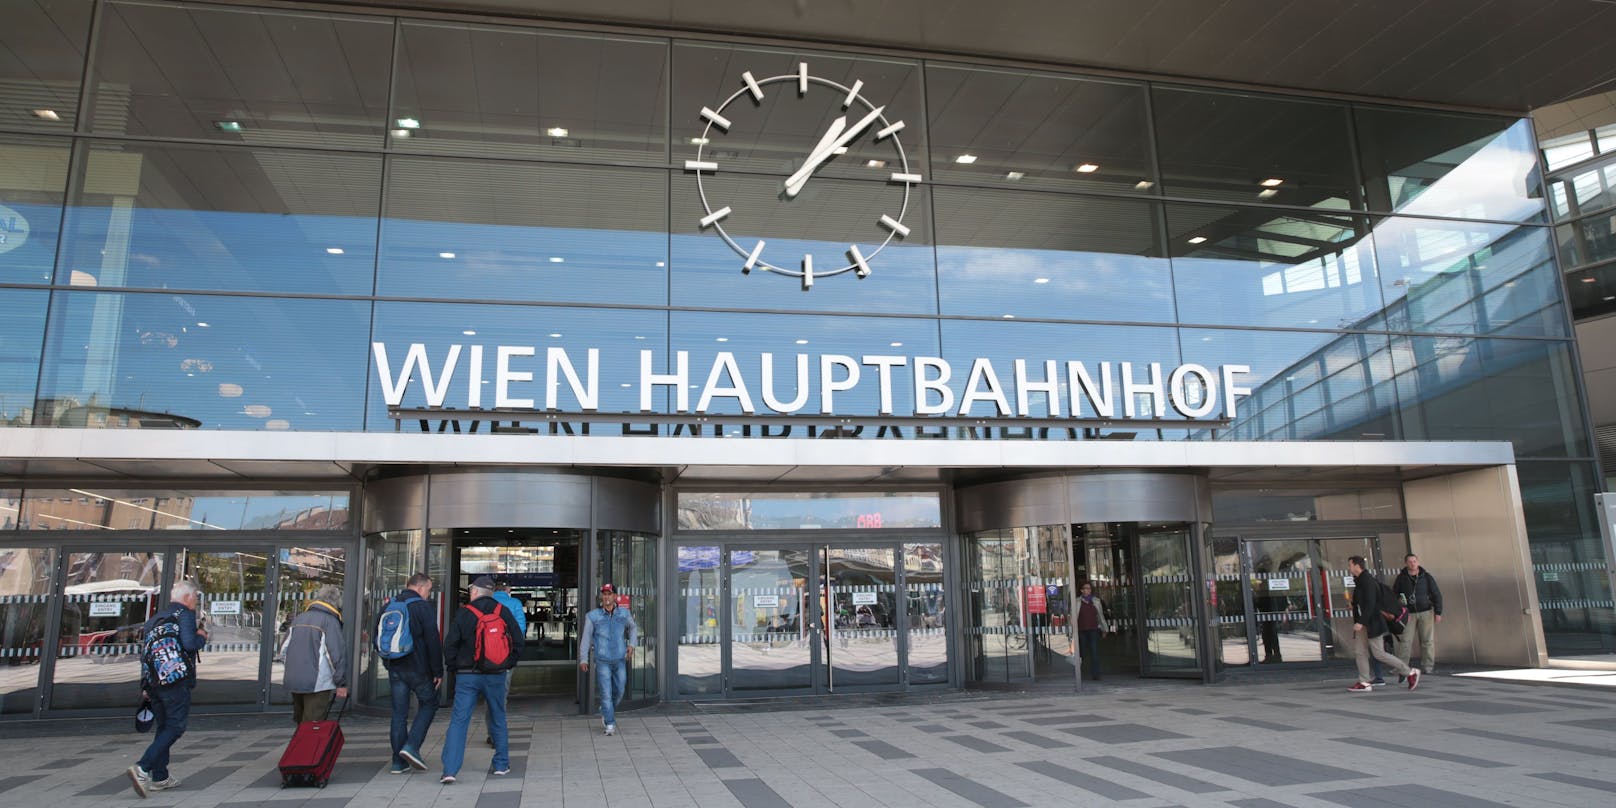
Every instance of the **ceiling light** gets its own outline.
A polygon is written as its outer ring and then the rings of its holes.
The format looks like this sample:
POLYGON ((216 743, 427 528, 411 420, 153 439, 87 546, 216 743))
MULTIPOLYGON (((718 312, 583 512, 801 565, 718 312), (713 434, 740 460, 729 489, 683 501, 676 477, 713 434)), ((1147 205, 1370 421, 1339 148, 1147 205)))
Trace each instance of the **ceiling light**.
POLYGON ((564 263, 564 258, 557 256, 552 256, 547 259, 551 263, 564 263))
POLYGON ((719 337, 715 340, 722 343, 730 340, 726 337, 719 337))
POLYGON ((1279 191, 1275 188, 1268 188, 1259 192, 1258 197, 1265 199, 1270 198, 1278 194, 1279 191))
POLYGON ((977 161, 977 156, 970 154, 962 154, 955 157, 954 161, 959 164, 971 164, 977 161))
POLYGON ((444 251, 439 253, 439 257, 443 259, 452 259, 456 258, 456 253, 452 252, 444 251))
POLYGON ((1025 177, 1025 172, 1011 171, 1006 174, 1006 179, 1012 181, 1019 180, 1025 177))
POLYGON ((1079 173, 1093 173, 1099 169, 1099 165, 1090 163, 1084 163, 1077 166, 1074 170, 1079 173))
POLYGON ((249 416, 257 418, 266 418, 273 412, 269 406, 258 404, 253 404, 245 406, 242 412, 249 416))
POLYGON ((325 249, 327 253, 333 255, 341 255, 345 253, 345 249, 338 247, 329 247, 325 249))
POLYGON ((569 134, 569 130, 563 127, 552 127, 546 130, 547 135, 554 137, 567 137, 569 134))
POLYGON ((214 126, 221 131, 234 133, 242 131, 242 126, 239 121, 228 120, 214 121, 214 126))
POLYGON ((234 398, 243 395, 243 389, 240 385, 232 383, 220 383, 218 386, 218 396, 226 398, 234 398))
POLYGON ((548 336, 551 338, 560 338, 564 335, 560 333, 550 333, 548 336))
POLYGON ((902 342, 892 342, 888 344, 891 347, 900 347, 904 346, 902 342))
POLYGON ((636 340, 643 340, 646 338, 642 335, 635 335, 634 338, 636 340))
POLYGON ((273 419, 265 422, 265 428, 271 430, 284 430, 289 429, 290 425, 288 421, 284 419, 273 419))
POLYGON ((662 261, 655 262, 655 267, 662 268, 666 266, 666 262, 662 261))
POLYGON ((1154 186, 1154 182, 1147 180, 1142 180, 1134 185, 1136 190, 1146 190, 1154 186))
POLYGON ((1035 279, 1034 282, 1036 284, 1045 284, 1049 283, 1050 279, 1041 277, 1035 279))
POLYGON ((624 388, 628 388, 632 386, 630 383, 620 383, 620 387, 624 388))
POLYGON ((468 336, 474 336, 478 333, 474 330, 463 330, 462 334, 468 336))
POLYGON ((706 145, 711 141, 704 137, 690 137, 687 142, 691 145, 697 145, 699 146, 706 145))
POLYGON ((797 339, 794 344, 803 345, 808 344, 810 340, 804 339, 797 339))
POLYGON ((392 136, 399 139, 405 139, 411 137, 411 130, 405 129, 394 129, 390 131, 392 136))
POLYGON ((1260 185, 1267 188, 1273 188, 1283 184, 1284 180, 1280 178, 1268 178, 1261 181, 1260 185))
POLYGON ((1586 277, 1581 279, 1581 282, 1586 283, 1595 283, 1597 278, 1591 277, 1586 277))
POLYGON ((38 109, 32 111, 32 114, 41 119, 54 122, 60 121, 60 116, 56 111, 49 109, 38 109))
POLYGON ((887 164, 886 160, 870 159, 864 164, 869 168, 885 168, 887 164))
POLYGON ((210 327, 210 324, 206 322, 198 322, 196 325, 201 328, 205 328, 210 327))
POLYGON ((396 126, 401 129, 412 130, 421 128, 419 120, 412 117, 405 117, 396 120, 396 126))
POLYGON ((1201 236, 1196 236, 1188 239, 1188 243, 1193 244, 1200 244, 1205 242, 1208 238, 1201 236))

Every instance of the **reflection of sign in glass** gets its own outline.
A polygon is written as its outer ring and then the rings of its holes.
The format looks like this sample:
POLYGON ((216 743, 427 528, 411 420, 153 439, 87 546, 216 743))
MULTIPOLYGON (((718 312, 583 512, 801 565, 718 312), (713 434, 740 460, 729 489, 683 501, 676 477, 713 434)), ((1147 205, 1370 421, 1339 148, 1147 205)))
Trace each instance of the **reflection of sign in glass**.
POLYGON ((1546 582, 1555 582, 1559 581, 1559 576, 1558 572, 1544 572, 1542 575, 1542 580, 1546 582))
POLYGON ((0 255, 24 245, 30 233, 30 226, 27 220, 16 211, 0 204, 0 255))
POLYGON ((1268 580, 1268 587, 1270 591, 1276 591, 1289 590, 1291 587, 1291 581, 1286 578, 1276 578, 1268 580))
POLYGON ((753 595, 753 604, 754 608, 779 608, 779 595, 753 595))
POLYGON ((1027 605, 1027 612, 1030 614, 1042 614, 1047 613, 1047 605, 1046 592, 1043 586, 1039 585, 1026 587, 1027 605))
POLYGON ((873 592, 856 592, 852 594, 852 602, 855 606, 864 605, 876 605, 877 601, 877 594, 873 592))
POLYGON ((212 615, 237 615, 241 614, 241 601, 220 601, 212 601, 209 605, 209 610, 212 615))
POLYGON ((1353 576, 1349 574, 1350 575, 1343 575, 1343 585, 1347 588, 1355 588, 1355 580, 1353 576))
POLYGON ((118 602, 93 602, 90 604, 89 615, 92 617, 116 617, 122 615, 122 603, 118 602))

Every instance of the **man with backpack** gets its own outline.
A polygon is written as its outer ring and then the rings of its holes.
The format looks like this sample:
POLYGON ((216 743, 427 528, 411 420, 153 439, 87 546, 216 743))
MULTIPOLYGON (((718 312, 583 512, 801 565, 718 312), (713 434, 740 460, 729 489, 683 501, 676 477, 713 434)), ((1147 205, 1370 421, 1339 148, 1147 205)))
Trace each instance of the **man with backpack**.
POLYGON ((1415 640, 1420 643, 1421 666, 1425 674, 1433 674, 1435 665, 1434 626, 1442 620, 1443 605, 1441 592, 1433 576, 1420 565, 1418 556, 1410 552, 1405 558, 1405 568, 1399 572, 1395 582, 1395 591, 1409 611, 1409 629, 1400 636, 1397 645, 1397 655, 1405 664, 1410 661, 1415 640))
POLYGON ((1383 585, 1367 568, 1365 559, 1361 556, 1351 556, 1348 561, 1349 572, 1354 576, 1352 607, 1354 617, 1353 640, 1356 659, 1358 680, 1348 691, 1355 693, 1372 693, 1370 662, 1371 655, 1387 668, 1406 678, 1408 689, 1416 689, 1419 679, 1419 671, 1411 669, 1394 655, 1385 650, 1382 637, 1389 631, 1386 611, 1401 611, 1401 607, 1388 599, 1382 591, 1383 585))
POLYGON ((479 697, 487 702, 490 731, 495 745, 490 771, 495 777, 510 774, 505 702, 508 683, 507 671, 514 667, 525 646, 525 640, 512 613, 493 598, 495 584, 491 577, 484 575, 472 581, 469 594, 470 602, 458 609, 448 628, 444 641, 444 660, 455 672, 451 720, 441 757, 443 768, 442 785, 453 784, 464 761, 468 726, 479 697))
POLYGON ((181 783, 169 773, 170 750, 186 730, 192 694, 196 681, 197 654, 207 642, 207 633, 197 626, 197 612, 202 594, 196 583, 181 580, 173 584, 170 604, 146 622, 143 631, 141 662, 143 691, 150 698, 155 720, 155 736, 138 762, 125 770, 135 792, 144 799, 152 792, 173 789, 181 783))
POLYGON ((393 756, 390 770, 391 774, 406 774, 413 770, 423 771, 428 767, 419 752, 438 707, 438 690, 443 674, 443 656, 436 610, 431 598, 433 580, 424 573, 417 572, 407 580, 405 588, 385 605, 378 621, 376 636, 377 650, 387 669, 391 693, 391 745, 393 756), (413 696, 419 709, 412 725, 409 720, 410 703, 413 696))

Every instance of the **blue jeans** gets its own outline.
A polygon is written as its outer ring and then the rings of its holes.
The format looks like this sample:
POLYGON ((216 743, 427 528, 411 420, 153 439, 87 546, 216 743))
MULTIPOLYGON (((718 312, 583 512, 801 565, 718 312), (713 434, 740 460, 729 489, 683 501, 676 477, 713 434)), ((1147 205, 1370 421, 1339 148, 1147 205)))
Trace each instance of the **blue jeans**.
POLYGON ((1101 629, 1079 629, 1080 654, 1088 670, 1087 678, 1091 680, 1101 679, 1099 643, 1102 635, 1101 629))
POLYGON ((601 660, 597 659, 594 664, 598 694, 600 701, 600 712, 604 723, 608 725, 615 724, 615 708, 625 693, 627 668, 625 659, 611 660, 601 660))
POLYGON ((192 693, 191 689, 182 684, 168 688, 154 688, 148 692, 152 695, 152 707, 154 715, 156 734, 139 761, 140 768, 149 773, 154 781, 162 781, 169 778, 170 749, 186 731, 192 693))
POLYGON ((392 717, 391 734, 392 762, 395 769, 407 765, 398 754, 399 750, 406 747, 419 754, 438 707, 437 691, 430 677, 411 670, 389 670, 392 717), (412 696, 420 707, 412 724, 408 719, 412 696))
POLYGON ((451 719, 441 757, 444 775, 450 776, 457 775, 464 761, 469 723, 479 697, 486 702, 489 729, 496 745, 491 765, 492 770, 506 770, 510 766, 505 702, 508 678, 506 672, 488 674, 462 671, 456 673, 451 719))

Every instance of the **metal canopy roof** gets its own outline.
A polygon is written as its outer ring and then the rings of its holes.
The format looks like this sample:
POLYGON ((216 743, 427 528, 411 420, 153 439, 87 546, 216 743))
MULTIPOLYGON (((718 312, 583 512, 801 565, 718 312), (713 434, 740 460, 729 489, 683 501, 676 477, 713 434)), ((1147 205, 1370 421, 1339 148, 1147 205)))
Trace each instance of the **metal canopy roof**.
POLYGON ((834 45, 867 46, 1032 61, 1335 93, 1527 111, 1605 88, 1616 76, 1610 41, 1616 29, 1616 0, 1343 0, 1334 3, 1281 0, 884 0, 877 3, 846 0, 346 0, 346 5, 460 11, 577 22, 612 22, 679 32, 758 35, 834 45))

